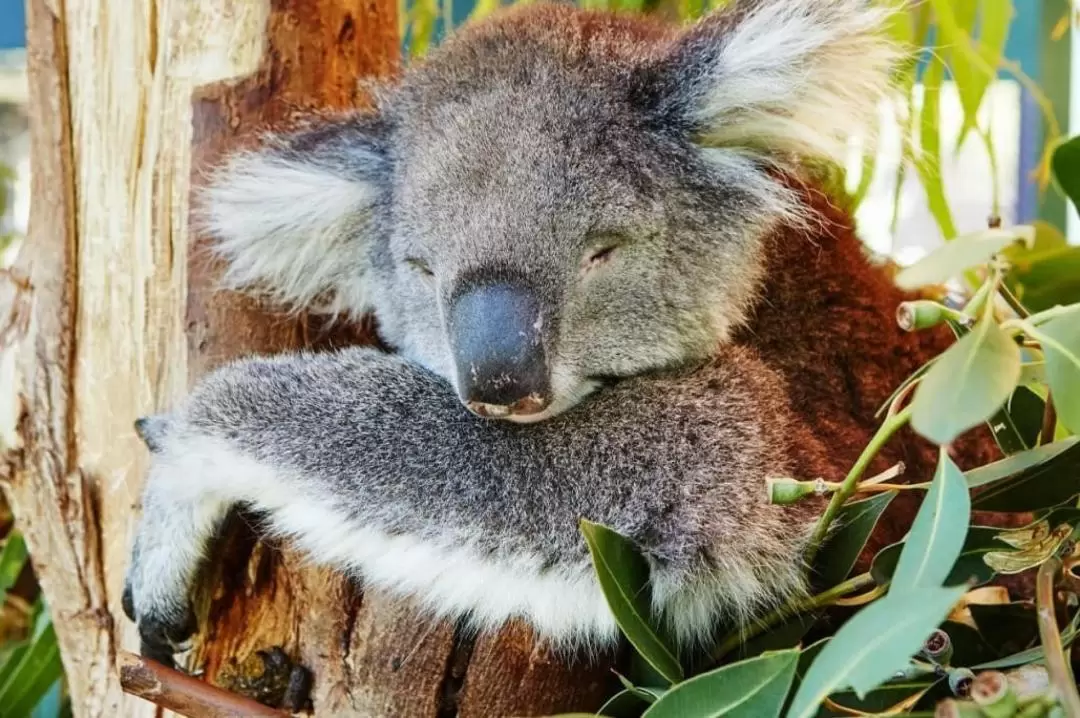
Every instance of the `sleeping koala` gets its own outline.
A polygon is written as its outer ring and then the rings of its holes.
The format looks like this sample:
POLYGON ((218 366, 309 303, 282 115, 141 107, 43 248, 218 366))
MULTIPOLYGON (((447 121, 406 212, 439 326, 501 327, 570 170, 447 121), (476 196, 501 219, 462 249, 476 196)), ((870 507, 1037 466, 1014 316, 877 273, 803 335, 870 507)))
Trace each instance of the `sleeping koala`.
MULTIPOLYGON (((201 200, 231 285, 263 291, 279 302, 356 318, 372 312, 393 355, 367 348, 251 359, 227 365, 203 379, 180 407, 137 424, 153 455, 125 595, 125 610, 139 626, 144 653, 166 661, 195 628, 189 596, 199 563, 225 514, 239 503, 266 515, 266 529, 375 587, 407 595, 428 612, 490 629, 518 616, 556 646, 605 645, 618 637, 578 530, 579 518, 605 523, 636 541, 653 568, 652 602, 685 648, 708 638, 720 621, 746 621, 808 585, 801 556, 820 503, 771 507, 764 491, 767 476, 840 477, 871 435, 877 403, 944 341, 899 333, 891 316, 902 297, 863 255, 848 218, 799 177, 809 162, 843 159, 848 135, 872 126, 897 53, 879 33, 886 13, 861 0, 739 0, 689 28, 558 5, 529 5, 464 29, 380 94, 377 111, 324 118, 233 158, 214 175, 201 200)), ((925 469, 925 449, 907 438, 892 457, 925 469)))

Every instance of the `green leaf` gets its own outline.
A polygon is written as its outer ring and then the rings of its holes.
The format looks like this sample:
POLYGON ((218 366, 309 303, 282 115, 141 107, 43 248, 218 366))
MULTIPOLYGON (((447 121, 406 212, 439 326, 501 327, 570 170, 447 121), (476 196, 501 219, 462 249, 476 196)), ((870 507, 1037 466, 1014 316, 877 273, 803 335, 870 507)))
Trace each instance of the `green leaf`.
POLYGON ((1070 199, 1079 212, 1080 210, 1080 136, 1076 136, 1061 144, 1055 149, 1051 161, 1051 169, 1056 180, 1061 189, 1070 199))
MULTIPOLYGON (((975 50, 986 65, 976 68, 973 63, 969 62, 963 52, 953 53, 951 65, 959 93, 964 114, 964 123, 957 142, 958 148, 969 130, 976 126, 976 116, 990 82, 996 78, 996 73, 986 71, 998 68, 1003 55, 1013 14, 1012 0, 980 0, 979 35, 975 50)), ((961 27, 968 30, 968 35, 972 36, 973 24, 966 25, 961 23, 961 27)))
MULTIPOLYGON (((1016 387, 1006 404, 993 416, 987 422, 999 447, 1007 455, 1015 454, 1037 446, 1045 408, 1045 403, 1037 394, 1026 386, 1021 385, 1016 387)), ((1024 380, 1023 367, 1020 382, 1024 380)))
POLYGON ((4 715, 21 716, 29 716, 35 706, 63 674, 59 648, 51 622, 44 631, 36 637, 11 674, 0 688, 0 706, 4 707, 4 715))
POLYGON ((1014 602, 1005 604, 990 605, 970 604, 968 610, 976 624, 980 633, 998 656, 1010 655, 1030 647, 1039 638, 1034 603, 1022 602, 1014 602))
MULTIPOLYGON (((971 666, 972 670, 997 670, 1024 665, 1043 660, 1044 654, 1041 645, 1002 658, 971 666)), ((1061 633, 1063 647, 1068 648, 1078 635, 1077 623, 1080 618, 1080 613, 1077 613, 1061 633)))
POLYGON ((1020 377, 1021 355, 1019 347, 988 315, 978 323, 973 330, 950 347, 928 371, 915 391, 912 407, 912 426, 917 433, 938 444, 948 444, 962 433, 980 424, 996 413, 1011 395, 1020 377))
POLYGON ((837 515, 836 524, 839 528, 829 537, 818 554, 816 572, 818 577, 815 582, 824 587, 832 587, 844 581, 848 576, 867 540, 876 525, 878 520, 897 492, 892 491, 877 494, 865 499, 845 504, 837 515))
POLYGON ((647 700, 644 694, 632 689, 628 688, 619 692, 605 703, 597 713, 606 718, 640 718, 644 712, 655 700, 647 700))
MULTIPOLYGON (((992 579, 995 574, 993 570, 985 564, 983 558, 988 552, 1005 549, 1006 545, 997 538, 1002 530, 994 527, 972 526, 968 530, 964 545, 944 584, 950 586, 966 583, 980 585, 992 579)), ((878 585, 889 585, 895 572, 904 543, 899 542, 885 547, 878 552, 872 561, 870 572, 878 585)))
POLYGON ((583 519, 579 525, 587 543, 601 588, 621 630, 640 655, 669 682, 678 684, 683 678, 683 669, 675 654, 656 626, 651 622, 652 608, 648 587, 649 573, 648 564, 629 540, 607 527, 583 519))
POLYGON ((984 264, 1001 251, 1018 242, 1033 243, 1036 231, 1029 225, 1018 225, 1012 227, 986 229, 959 237, 943 244, 926 256, 897 274, 895 282, 902 290, 913 291, 925 286, 942 284, 955 277, 962 275, 965 270, 984 264))
POLYGON ((969 471, 965 475, 968 486, 972 488, 987 486, 984 490, 975 493, 972 504, 976 510, 999 512, 1027 512, 1059 504, 1080 492, 1080 437, 1071 437, 1065 440, 1044 445, 969 471))
POLYGON ((1005 280, 1027 309, 1033 312, 1043 311, 1057 305, 1064 306, 1080 302, 1080 247, 1064 244, 1039 248, 1037 238, 1035 250, 1027 251, 1017 248, 1010 249, 1006 254, 1013 267, 1005 280))
POLYGON ((23 571, 28 555, 26 546, 23 537, 16 531, 11 531, 8 536, 0 553, 0 606, 6 599, 6 594, 16 582, 23 571))
POLYGON ((949 588, 939 587, 922 587, 899 591, 891 590, 884 598, 869 604, 843 625, 814 661, 798 689, 787 718, 812 718, 825 698, 836 691, 851 688, 861 697, 891 678, 895 673, 906 667, 911 657, 919 651, 928 635, 944 620, 949 611, 964 594, 966 586, 949 588))
MULTIPOLYGON (((839 705, 852 710, 852 714, 857 715, 854 711, 872 714, 883 713, 896 704, 928 689, 935 682, 932 680, 916 680, 887 684, 869 693, 861 698, 852 691, 840 691, 831 695, 830 700, 839 705)), ((835 711, 830 711, 829 715, 835 715, 835 711)))
POLYGON ((645 712, 645 718, 778 718, 793 678, 799 654, 797 649, 768 654, 731 664, 687 680, 670 690, 645 712))
POLYGON ((978 663, 993 660, 1000 656, 986 641, 977 629, 964 623, 950 621, 946 621, 940 628, 948 634, 953 646, 953 653, 950 663, 954 666, 968 666, 978 663))
POLYGON ((943 449, 940 453, 937 470, 930 489, 917 514, 903 548, 892 582, 905 588, 923 586, 940 586, 950 573, 964 545, 970 518, 970 499, 967 486, 963 475, 943 449))
POLYGON ((1056 317, 1039 326, 1037 338, 1040 342, 1045 356, 1047 380, 1057 413, 1058 420, 1074 433, 1080 434, 1080 306, 1074 311, 1056 317))
POLYGON ((919 117, 920 128, 919 139, 921 153, 914 165, 927 196, 928 207, 938 224, 946 240, 952 240, 957 233, 945 193, 940 173, 941 152, 940 147, 940 93, 945 74, 945 66, 940 56, 935 52, 930 58, 923 80, 924 95, 922 108, 919 117))

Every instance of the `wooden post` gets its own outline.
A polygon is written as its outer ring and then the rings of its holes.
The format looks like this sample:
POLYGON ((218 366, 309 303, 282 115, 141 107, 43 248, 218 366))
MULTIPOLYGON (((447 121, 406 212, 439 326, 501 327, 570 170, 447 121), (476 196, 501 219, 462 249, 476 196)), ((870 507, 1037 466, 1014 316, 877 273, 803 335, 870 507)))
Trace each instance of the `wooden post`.
MULTIPOLYGON (((136 633, 119 608, 122 583, 147 455, 131 428, 134 418, 171 405, 207 370, 237 355, 371 340, 364 326, 329 335, 310 322, 286 318, 241 297, 214 291, 218 272, 189 226, 189 190, 209 164, 265 126, 287 124, 302 110, 360 105, 367 101, 358 80, 391 76, 398 63, 397 7, 387 0, 28 0, 28 25, 33 192, 31 227, 15 273, 29 280, 30 316, 16 356, 19 396, 16 432, 0 431, 4 453, 0 477, 21 524, 56 624, 76 713, 78 717, 153 716, 156 706, 122 692, 115 664, 120 651, 137 648, 136 633)), ((404 602, 360 590, 328 571, 309 566, 286 546, 269 546, 236 521, 207 573, 200 603, 203 627, 190 661, 208 682, 272 702, 277 684, 257 656, 276 646, 315 678, 311 699, 317 716, 526 716, 595 708, 613 685, 609 660, 570 666, 557 660, 520 625, 472 640, 448 625, 423 619, 404 602)), ((0 351, 13 351, 8 333, 0 351)))

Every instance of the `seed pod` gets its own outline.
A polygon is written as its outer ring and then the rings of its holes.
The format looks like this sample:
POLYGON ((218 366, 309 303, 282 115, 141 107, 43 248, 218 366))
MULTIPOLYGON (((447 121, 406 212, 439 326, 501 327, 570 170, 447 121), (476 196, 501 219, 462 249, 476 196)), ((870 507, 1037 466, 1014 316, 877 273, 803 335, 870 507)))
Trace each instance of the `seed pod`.
POLYGON ((998 671, 984 671, 977 675, 972 682, 970 688, 970 698, 981 707, 984 714, 989 718, 1012 718, 1017 706, 1017 698, 1004 674, 998 671))
POLYGON ((955 696, 962 698, 967 698, 970 692, 971 685, 975 676, 973 672, 965 667, 949 671, 948 678, 949 687, 955 696))
POLYGON ((926 640, 921 651, 924 656, 935 663, 947 665, 951 659, 953 652, 953 647, 950 636, 946 632, 939 629, 935 629, 926 640))
POLYGON ((800 481, 789 478, 766 478, 769 503, 777 505, 787 505, 794 504, 808 496, 820 493, 819 482, 807 481, 800 481))
POLYGON ((897 308, 896 317, 897 322, 901 329, 910 332, 933 327, 943 322, 947 315, 947 308, 937 302, 926 300, 915 300, 901 303, 897 308))

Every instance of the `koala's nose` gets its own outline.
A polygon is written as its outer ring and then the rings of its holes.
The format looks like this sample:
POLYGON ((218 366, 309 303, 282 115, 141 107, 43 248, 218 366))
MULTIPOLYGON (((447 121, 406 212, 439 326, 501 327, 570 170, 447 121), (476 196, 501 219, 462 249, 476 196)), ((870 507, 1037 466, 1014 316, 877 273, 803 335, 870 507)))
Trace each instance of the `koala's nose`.
POLYGON ((538 300, 530 290, 513 284, 490 284, 469 288, 453 299, 449 313, 449 336, 456 366, 459 394, 469 409, 478 415, 493 418, 510 418, 538 413, 547 407, 551 399, 548 359, 543 340, 543 314, 538 300))

